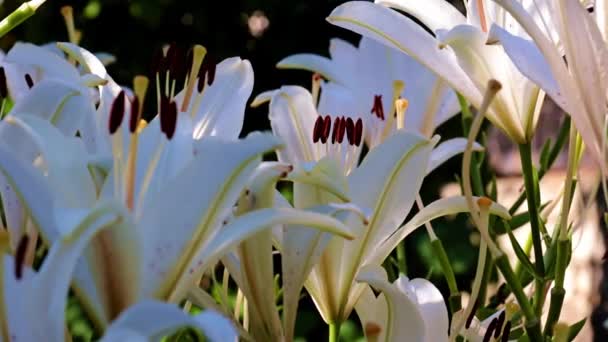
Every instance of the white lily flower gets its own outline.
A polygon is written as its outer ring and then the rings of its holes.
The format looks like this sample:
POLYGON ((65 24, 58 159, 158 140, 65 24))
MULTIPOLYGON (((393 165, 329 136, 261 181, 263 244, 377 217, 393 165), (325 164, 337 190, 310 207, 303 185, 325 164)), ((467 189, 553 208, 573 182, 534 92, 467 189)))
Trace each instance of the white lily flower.
MULTIPOLYGON (((401 274, 392 284, 388 282, 385 270, 380 267, 365 267, 358 276, 357 281, 368 284, 355 307, 357 314, 362 322, 366 338, 371 341, 409 341, 432 342, 446 342, 450 339, 449 328, 448 311, 442 294, 432 283, 425 279, 418 278, 410 280, 401 274), (378 297, 374 294, 370 287, 382 292, 378 297)), ((481 321, 472 314, 466 328, 459 333, 468 341, 474 342, 489 341, 507 341, 510 333, 511 323, 506 319, 505 310, 499 310, 494 314, 481 321)))
MULTIPOLYGON (((30 212, 34 220, 48 231, 54 231, 57 235, 39 271, 35 272, 23 264, 24 251, 27 247, 28 241, 26 237, 22 239, 14 257, 4 254, 9 248, 5 239, 2 243, 3 253, 0 262, 0 274, 2 278, 2 290, 0 294, 5 309, 0 330, 0 340, 5 341, 64 341, 66 336, 65 325, 65 312, 68 293, 74 270, 82 253, 96 234, 121 222, 128 222, 130 215, 117 202, 101 202, 90 210, 68 209, 61 207, 65 204, 50 198, 44 183, 37 182, 35 178, 12 179, 11 175, 24 171, 28 172, 28 165, 12 153, 0 147, 0 171, 10 179, 14 180, 17 187, 28 186, 21 181, 34 182, 29 186, 39 186, 32 191, 23 192, 28 199, 30 212), (36 200, 30 196, 41 196, 36 200)), ((233 341, 236 333, 226 319, 208 310, 197 317, 191 317, 176 307, 168 304, 143 302, 134 306, 121 315, 109 329, 104 341, 114 340, 110 336, 127 328, 145 339, 156 337, 159 341, 161 336, 186 325, 194 325, 200 327, 213 341, 222 341, 231 337, 233 341)))
MULTIPOLYGON (((355 283, 355 276, 365 264, 380 265, 401 240, 414 229, 435 217, 454 212, 467 211, 463 197, 435 202, 426 207, 408 223, 400 227, 415 200, 424 177, 432 166, 440 162, 432 162, 433 149, 437 139, 429 140, 417 134, 399 130, 388 136, 384 142, 370 151, 360 165, 350 157, 359 154, 357 145, 334 139, 330 117, 323 118, 316 113, 310 93, 300 87, 283 87, 278 90, 261 94, 253 104, 270 100, 270 116, 273 132, 284 140, 287 146, 279 155, 279 160, 292 162, 297 172, 314 174, 317 179, 327 178, 333 180, 334 188, 295 182, 294 187, 294 207, 299 208, 309 208, 320 205, 350 201, 349 205, 366 210, 365 220, 347 210, 336 212, 336 216, 359 233, 354 240, 348 241, 311 230, 285 228, 277 239, 280 243, 279 249, 283 255, 284 269, 293 270, 284 276, 284 282, 290 285, 289 291, 297 294, 300 290, 298 284, 306 279, 305 285, 326 323, 340 322, 346 319, 364 287, 355 283), (319 129, 320 117, 323 127, 319 129)), ((448 149, 441 149, 436 161, 450 154, 448 149)), ((494 205, 493 212, 503 209, 494 205)))
POLYGON ((328 80, 320 83, 321 90, 318 108, 319 113, 359 115, 364 119, 366 130, 366 143, 373 148, 381 142, 382 133, 387 120, 397 112, 395 101, 400 98, 406 99, 409 103, 403 124, 404 129, 420 132, 429 138, 436 127, 459 112, 460 110, 455 94, 447 88, 446 84, 414 59, 372 39, 363 36, 358 47, 337 38, 332 39, 329 46, 330 58, 312 54, 297 54, 286 57, 277 64, 277 68, 306 69, 321 75, 328 80))
MULTIPOLYGON (((419 1, 407 0, 379 0, 377 5, 359 1, 355 1, 340 5, 328 17, 329 23, 349 29, 404 52, 428 68, 455 90, 461 94, 474 106, 479 108, 488 79, 498 79, 503 85, 503 90, 493 102, 487 114, 488 118, 514 141, 521 144, 529 142, 533 134, 544 95, 535 84, 527 80, 517 69, 509 59, 501 47, 486 45, 487 33, 490 24, 501 25, 515 34, 524 33, 507 13, 487 1, 469 1, 466 18, 444 0, 419 1), (412 20, 384 6, 390 6, 404 11, 413 15, 437 34, 437 39, 428 33, 412 20)), ((543 1, 530 1, 525 3, 532 8, 539 3, 538 20, 544 19, 545 9, 543 1)), ((547 31, 553 32, 551 23, 547 21, 547 31)))
MULTIPOLYGON (((221 259, 247 300, 249 331, 252 337, 257 340, 273 341, 284 340, 293 341, 293 327, 287 327, 287 320, 282 324, 278 314, 274 291, 273 242, 273 235, 271 230, 261 232, 241 243, 235 252, 221 259)), ((254 175, 248 188, 241 196, 235 209, 236 218, 251 211, 278 206, 285 208, 291 208, 288 204, 282 202, 275 189, 278 180, 287 176, 294 167, 281 163, 269 162, 261 164, 254 175), (279 202, 275 203, 278 198, 279 202)), ((313 226, 308 227, 349 239, 354 238, 354 233, 345 226, 318 225, 313 226)), ((292 297, 291 287, 286 284, 283 299, 285 313, 284 317, 288 317, 287 313, 291 312, 292 297)), ((307 209, 308 215, 318 215, 323 214, 331 216, 333 207, 329 206, 307 209)), ((293 269, 282 268, 282 274, 286 275, 284 282, 292 280, 288 274, 298 273, 293 269)), ((300 177, 296 175, 290 175, 288 179, 297 181, 300 177)), ((294 300, 299 299, 299 290, 294 300)), ((300 290, 303 285, 303 279, 299 285, 300 290)), ((283 229, 279 226, 275 229, 283 229)))
POLYGON ((518 37, 498 28, 491 28, 491 38, 495 41, 499 41, 521 72, 537 84, 565 111, 570 114, 577 129, 583 138, 585 144, 604 171, 606 167, 605 140, 606 101, 607 95, 605 90, 608 85, 608 49, 606 45, 606 2, 596 1, 595 15, 590 14, 578 0, 563 0, 552 2, 551 11, 552 19, 557 23, 559 35, 565 54, 565 62, 562 56, 561 49, 550 36, 546 35, 530 13, 517 2, 506 0, 494 1, 505 8, 529 34, 533 41, 518 37))

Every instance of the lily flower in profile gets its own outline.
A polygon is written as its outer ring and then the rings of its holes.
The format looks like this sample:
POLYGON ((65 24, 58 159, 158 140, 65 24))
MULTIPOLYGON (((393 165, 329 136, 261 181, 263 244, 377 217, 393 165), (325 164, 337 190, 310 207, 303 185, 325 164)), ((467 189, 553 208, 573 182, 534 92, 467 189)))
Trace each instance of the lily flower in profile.
POLYGON ((279 61, 276 67, 286 69, 303 69, 313 71, 313 102, 318 104, 318 112, 323 113, 356 113, 362 117, 367 128, 364 141, 372 148, 381 142, 383 128, 390 121, 397 126, 391 117, 400 113, 395 103, 400 98, 407 99, 408 107, 402 128, 419 132, 430 138, 436 127, 458 113, 460 109, 454 92, 448 89, 446 84, 414 59, 370 38, 362 37, 357 48, 344 40, 335 38, 330 41, 329 51, 331 58, 306 53, 291 55, 279 61), (379 125, 381 129, 370 129, 379 125))
POLYGON ((608 65, 608 50, 606 46, 607 28, 606 12, 607 6, 605 1, 596 1, 595 14, 590 14, 580 2, 575 0, 552 1, 549 13, 553 21, 558 24, 559 45, 551 35, 547 35, 531 13, 517 2, 506 0, 496 0, 497 5, 502 6, 526 31, 532 40, 514 35, 498 27, 491 27, 491 41, 500 42, 509 56, 522 73, 542 88, 565 112, 569 113, 586 146, 606 174, 607 160, 605 150, 606 132, 605 128, 606 118, 606 87, 608 83, 606 72, 608 65))
MULTIPOLYGON (((446 1, 440 0, 425 1, 401 0, 378 0, 376 4, 360 1, 353 1, 338 6, 327 19, 332 24, 343 27, 397 49, 407 54, 428 68, 451 87, 462 95, 475 107, 479 109, 488 79, 498 79, 503 85, 503 90, 492 104, 487 115, 488 119, 515 142, 521 144, 529 142, 534 132, 544 94, 537 86, 520 73, 500 46, 486 45, 488 30, 492 23, 501 26, 517 35, 525 35, 525 31, 502 9, 487 1, 467 1, 467 18, 446 1), (413 15, 436 34, 436 38, 410 19, 385 6, 392 7, 413 15)), ((538 20, 543 21, 546 8, 544 1, 526 1, 527 6, 538 14, 538 20)), ((549 32, 555 31, 549 20, 546 27, 549 32)))
MULTIPOLYGON (((425 279, 418 278, 410 280, 402 274, 392 283, 388 282, 386 272, 382 267, 365 267, 356 278, 358 282, 368 284, 355 307, 358 315, 363 325, 366 338, 371 341, 407 341, 446 342, 454 339, 449 336, 449 328, 448 311, 442 294, 432 283, 425 279), (379 296, 375 295, 371 288, 381 292, 379 296)), ((511 329, 511 322, 507 319, 506 310, 500 310, 480 322, 473 312, 468 318, 466 325, 459 334, 465 337, 467 341, 477 342, 488 341, 508 341, 511 329)))
MULTIPOLYGON (((353 129, 347 118, 347 139, 340 140, 342 117, 321 116, 317 113, 310 93, 302 87, 282 87, 281 89, 261 94, 254 100, 254 105, 269 101, 269 115, 273 132, 284 140, 287 147, 278 153, 279 160, 291 163, 294 167, 294 173, 308 174, 312 178, 333 180, 332 187, 300 182, 294 182, 294 208, 307 208, 334 203, 347 204, 361 209, 357 211, 341 211, 334 214, 357 233, 355 240, 346 240, 300 227, 286 227, 277 233, 278 249, 282 254, 283 268, 291 271, 284 275, 284 294, 295 293, 295 299, 302 288, 297 286, 303 282, 324 320, 329 324, 342 322, 348 317, 363 290, 363 285, 355 283, 355 277, 364 265, 380 265, 403 238, 416 228, 431 219, 445 214, 467 210, 464 198, 460 197, 437 201, 424 208, 408 223, 402 225, 412 206, 425 176, 433 164, 433 148, 438 139, 428 139, 418 134, 398 129, 368 153, 360 164, 353 156, 359 155, 360 132, 366 129, 353 129), (359 211, 365 212, 363 220, 359 211)), ((285 305, 285 315, 295 322, 295 313, 285 305)))

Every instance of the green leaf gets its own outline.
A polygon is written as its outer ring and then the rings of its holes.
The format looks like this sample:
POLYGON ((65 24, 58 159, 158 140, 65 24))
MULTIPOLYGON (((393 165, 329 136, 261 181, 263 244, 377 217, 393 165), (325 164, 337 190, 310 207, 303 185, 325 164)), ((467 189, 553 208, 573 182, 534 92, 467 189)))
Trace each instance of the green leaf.
POLYGON ((584 318, 569 327, 568 341, 573 341, 576 337, 585 324, 587 318, 584 318))

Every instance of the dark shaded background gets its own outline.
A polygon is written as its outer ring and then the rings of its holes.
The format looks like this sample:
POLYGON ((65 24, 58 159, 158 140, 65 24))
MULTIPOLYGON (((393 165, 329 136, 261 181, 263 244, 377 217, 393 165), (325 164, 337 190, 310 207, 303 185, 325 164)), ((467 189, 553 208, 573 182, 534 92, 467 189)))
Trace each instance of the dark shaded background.
MULTIPOLYGON (((310 72, 277 70, 274 65, 284 57, 293 53, 310 52, 327 55, 330 37, 340 37, 355 43, 358 39, 355 34, 328 24, 324 18, 343 0, 241 0, 233 1, 123 0, 90 0, 72 1, 48 0, 35 16, 0 40, 0 47, 6 51, 16 40, 24 40, 39 44, 67 40, 67 34, 60 10, 63 5, 74 6, 76 27, 83 32, 82 46, 93 52, 109 52, 119 59, 107 69, 120 84, 130 85, 133 77, 138 74, 150 74, 149 66, 154 53, 163 44, 174 41, 184 49, 196 43, 204 45, 217 60, 237 55, 250 60, 255 71, 254 96, 265 90, 277 88, 286 84, 299 84, 309 88, 310 72), (248 28, 248 18, 258 11, 268 18, 269 26, 260 36, 254 37, 248 28)), ((462 215, 450 221, 435 221, 434 227, 446 247, 462 290, 467 290, 474 275, 477 251, 470 241, 472 230, 462 215)), ((447 295, 447 288, 435 261, 425 232, 421 230, 406 240, 408 277, 429 277, 447 295)), ((309 340, 326 339, 327 329, 308 297, 302 301, 297 334, 309 340)), ((460 160, 456 157, 427 178, 422 193, 425 204, 437 198, 440 186, 455 179, 455 174, 460 173, 460 160)), ((267 106, 256 109, 248 109, 244 131, 268 129, 267 106)), ((445 138, 461 135, 460 119, 454 118, 437 132, 445 138)), ((345 332, 345 340, 355 340, 360 334, 355 317, 345 332)), ((18 6, 22 1, 5 0, 2 10, 4 16, 18 6)))

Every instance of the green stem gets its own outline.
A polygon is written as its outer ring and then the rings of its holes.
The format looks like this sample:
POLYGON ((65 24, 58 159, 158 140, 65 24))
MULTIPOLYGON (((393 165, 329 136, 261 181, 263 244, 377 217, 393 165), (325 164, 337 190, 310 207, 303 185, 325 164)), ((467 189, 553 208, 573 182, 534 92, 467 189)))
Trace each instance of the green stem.
POLYGON ((502 274, 515 297, 526 319, 526 323, 525 328, 531 342, 543 342, 540 329, 540 323, 533 308, 525 294, 520 283, 512 269, 506 256, 504 254, 495 259, 495 262, 502 274))
POLYGON ((460 310, 461 308, 461 296, 457 284, 455 276, 448 257, 444 247, 440 239, 435 239, 431 241, 431 244, 436 258, 437 258, 441 266, 442 270, 450 291, 449 303, 452 314, 460 310))
POLYGON ((339 334, 340 330, 341 322, 335 322, 329 324, 329 342, 338 342, 339 340, 339 334))
POLYGON ((34 15, 38 7, 43 4, 45 0, 35 0, 24 3, 0 22, 0 38, 7 34, 9 32, 24 21, 33 15, 34 15))

